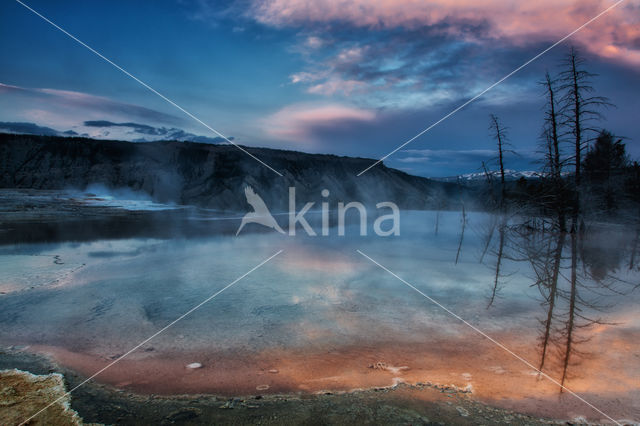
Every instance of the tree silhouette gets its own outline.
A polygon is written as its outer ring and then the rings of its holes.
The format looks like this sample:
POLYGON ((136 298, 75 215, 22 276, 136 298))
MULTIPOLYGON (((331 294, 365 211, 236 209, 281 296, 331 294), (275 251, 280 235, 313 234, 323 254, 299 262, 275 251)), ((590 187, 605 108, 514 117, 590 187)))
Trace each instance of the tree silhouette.
POLYGON ((493 136, 497 143, 498 151, 498 163, 500 171, 501 193, 500 208, 503 209, 506 196, 505 176, 504 159, 504 155, 507 150, 505 149, 508 145, 507 132, 507 128, 503 126, 496 115, 492 114, 490 116, 490 124, 489 128, 492 132, 493 136))
POLYGON ((560 117, 558 112, 556 86, 557 82, 551 78, 548 71, 545 76, 545 80, 541 84, 544 86, 547 97, 547 108, 545 112, 545 132, 549 150, 547 162, 551 176, 555 179, 560 179, 562 170, 562 164, 560 150, 560 117))
POLYGON ((564 68, 559 77, 560 89, 563 93, 560 100, 563 123, 568 134, 572 136, 572 142, 574 154, 571 159, 575 168, 574 171, 575 193, 573 217, 574 232, 580 208, 580 195, 582 180, 581 166, 582 162, 582 153, 586 148, 589 141, 588 134, 595 130, 590 126, 593 121, 601 119, 602 115, 599 111, 600 107, 612 105, 607 98, 599 96, 593 96, 594 89, 592 85, 592 79, 597 75, 587 71, 583 68, 584 60, 573 46, 564 62, 564 68))
POLYGON ((594 145, 590 148, 585 156, 583 167, 585 172, 589 179, 596 181, 606 181, 610 180, 612 173, 622 170, 627 167, 629 162, 626 153, 626 148, 621 139, 616 140, 613 134, 608 131, 603 129, 598 136, 594 145))

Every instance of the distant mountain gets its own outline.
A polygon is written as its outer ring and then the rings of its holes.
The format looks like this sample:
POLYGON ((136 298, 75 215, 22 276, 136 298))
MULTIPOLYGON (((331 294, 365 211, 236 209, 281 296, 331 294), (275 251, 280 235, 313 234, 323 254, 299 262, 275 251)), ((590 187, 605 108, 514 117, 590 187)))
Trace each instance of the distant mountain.
POLYGON ((461 195, 459 185, 410 175, 380 164, 358 178, 356 174, 376 161, 372 159, 344 157, 261 148, 243 147, 248 151, 283 174, 282 178, 232 145, 218 145, 172 141, 141 143, 48 136, 0 134, 0 188, 58 189, 84 189, 93 184, 100 184, 113 189, 125 188, 146 193, 155 201, 194 205, 224 210, 247 211, 244 187, 250 184, 273 210, 287 211, 288 207, 288 191, 291 186, 296 187, 296 199, 299 205, 314 201, 317 209, 323 201, 329 202, 331 208, 337 208, 337 202, 359 201, 371 207, 380 202, 392 201, 403 209, 446 208, 448 199, 457 204, 461 195), (324 188, 331 192, 326 200, 320 195, 324 188))
MULTIPOLYGON (((457 176, 445 177, 433 177, 431 179, 443 182, 456 182, 460 181, 465 182, 471 182, 486 181, 487 177, 484 172, 479 172, 475 173, 470 173, 457 176)), ((538 179, 544 176, 544 172, 534 171, 527 171, 505 170, 505 180, 514 181, 523 177, 527 179, 538 179)), ((500 171, 490 171, 488 172, 494 179, 500 179, 500 171)))
MULTIPOLYGON (((178 128, 156 127, 133 122, 125 122, 119 123, 103 120, 96 120, 92 121, 86 121, 83 123, 84 127, 88 128, 91 136, 95 138, 97 135, 105 137, 111 136, 110 139, 119 136, 124 137, 128 140, 134 142, 146 142, 162 140, 172 140, 207 143, 226 143, 225 139, 221 137, 210 137, 193 134, 178 128)), ((233 136, 228 139, 233 140, 233 136)))

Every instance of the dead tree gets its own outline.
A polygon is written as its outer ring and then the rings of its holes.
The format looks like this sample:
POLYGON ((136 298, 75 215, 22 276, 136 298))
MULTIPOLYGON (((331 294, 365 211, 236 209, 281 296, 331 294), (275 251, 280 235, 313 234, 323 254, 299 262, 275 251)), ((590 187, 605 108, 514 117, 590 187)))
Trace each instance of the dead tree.
POLYGON ((492 131, 493 137, 496 140, 498 149, 498 162, 500 174, 501 188, 501 195, 500 206, 502 210, 504 207, 504 201, 506 196, 505 177, 504 159, 505 147, 508 146, 506 129, 500 122, 497 116, 491 113, 490 118, 490 130, 492 131))
POLYGON ((560 118, 557 109, 556 89, 555 88, 556 83, 547 71, 545 79, 542 83, 544 85, 547 96, 547 108, 545 114, 545 129, 547 132, 549 147, 549 157, 548 162, 551 175, 555 179, 561 179, 562 163, 560 155, 560 118))
MULTIPOLYGON (((592 85, 592 79, 597 75, 584 70, 584 61, 575 48, 572 47, 563 64, 564 69, 559 76, 559 89, 563 93, 559 101, 561 108, 560 114, 568 137, 570 135, 573 152, 572 162, 574 166, 574 173, 575 193, 573 211, 574 219, 576 219, 580 211, 580 196, 582 179, 581 166, 582 153, 587 147, 590 140, 589 134, 595 130, 590 123, 603 118, 599 110, 603 107, 612 105, 607 98, 593 95, 594 89, 592 85)), ((578 222, 573 220, 574 225, 578 222)))
POLYGON ((563 186, 562 173, 563 161, 561 157, 561 118, 558 110, 557 89, 556 90, 557 81, 547 72, 544 80, 540 83, 544 88, 547 105, 545 111, 545 119, 543 131, 546 158, 545 165, 545 169, 548 170, 552 183, 552 193, 549 198, 553 210, 557 211, 559 219, 558 224, 560 232, 566 231, 566 222, 563 195, 563 186))

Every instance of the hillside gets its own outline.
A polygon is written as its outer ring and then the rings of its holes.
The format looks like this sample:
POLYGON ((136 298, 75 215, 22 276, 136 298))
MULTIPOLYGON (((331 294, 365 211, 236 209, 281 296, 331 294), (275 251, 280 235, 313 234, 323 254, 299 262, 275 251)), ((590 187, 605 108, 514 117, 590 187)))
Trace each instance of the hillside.
POLYGON ((0 188, 56 189, 83 189, 92 184, 100 184, 112 189, 127 188, 147 194, 155 201, 176 203, 218 209, 243 211, 247 208, 242 189, 250 184, 273 210, 286 210, 288 206, 288 187, 296 186, 298 204, 324 201, 319 193, 325 188, 330 191, 329 202, 335 207, 338 201, 359 201, 371 206, 382 201, 394 201, 399 207, 418 209, 443 206, 443 200, 459 197, 459 189, 455 184, 430 180, 379 165, 360 177, 355 175, 376 160, 371 159, 312 154, 291 151, 244 147, 250 152, 283 174, 279 176, 233 146, 171 141, 140 143, 80 138, 7 134, 0 134, 0 188))

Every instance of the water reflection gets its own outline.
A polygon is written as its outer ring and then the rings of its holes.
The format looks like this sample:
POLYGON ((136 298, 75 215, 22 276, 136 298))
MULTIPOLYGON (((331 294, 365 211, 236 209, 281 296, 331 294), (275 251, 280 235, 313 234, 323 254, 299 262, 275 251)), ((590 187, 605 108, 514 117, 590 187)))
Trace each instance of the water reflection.
MULTIPOLYGON (((292 238, 275 233, 200 235, 181 222, 179 235, 70 242, 40 242, 9 244, 0 249, 0 286, 6 294, 0 296, 0 344, 32 346, 32 350, 52 352, 59 360, 89 375, 164 326, 278 250, 285 249, 277 260, 254 273, 100 377, 107 383, 153 393, 208 392, 249 393, 266 380, 264 371, 279 370, 278 374, 267 374, 270 391, 313 391, 387 385, 402 380, 411 383, 430 381, 472 387, 478 396, 504 403, 539 397, 535 413, 560 389, 548 381, 536 380, 519 361, 381 271, 354 252, 360 249, 511 349, 572 390, 611 401, 611 409, 630 416, 637 416, 638 351, 640 337, 637 310, 640 271, 634 259, 638 236, 612 225, 587 224, 584 233, 560 232, 558 221, 512 216, 462 212, 404 212, 399 238, 360 237, 357 223, 343 236, 292 238), (205 366, 196 373, 185 375, 184 365, 196 361, 205 366), (373 371, 367 367, 379 361, 391 368, 373 371), (620 371, 612 360, 628 365, 620 371)), ((575 409, 564 399, 557 410, 575 409)))
MULTIPOLYGON (((621 227, 611 224, 583 224, 578 232, 567 232, 563 223, 564 218, 551 219, 514 217, 508 220, 504 214, 491 218, 481 262, 491 243, 495 245, 495 276, 487 308, 492 307, 501 284, 501 265, 504 257, 508 256, 510 260, 529 263, 533 274, 533 286, 538 289, 540 304, 543 310, 538 320, 540 324, 538 369, 546 374, 559 376, 558 381, 563 387, 571 375, 571 368, 580 368, 580 360, 589 357, 589 351, 581 350, 581 346, 589 342, 600 325, 615 326, 607 318, 609 313, 614 313, 621 297, 631 296, 640 285, 634 270, 634 259, 638 236, 631 240, 621 227), (628 271, 621 268, 626 256, 629 256, 628 271), (496 227, 499 235, 496 241, 492 241, 496 227)), ((563 393, 563 388, 559 387, 558 391, 563 393)))

